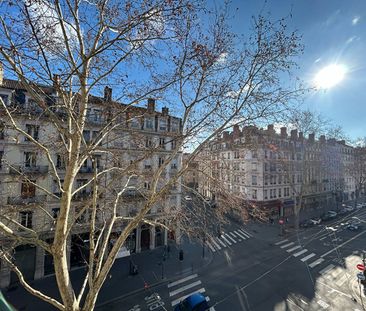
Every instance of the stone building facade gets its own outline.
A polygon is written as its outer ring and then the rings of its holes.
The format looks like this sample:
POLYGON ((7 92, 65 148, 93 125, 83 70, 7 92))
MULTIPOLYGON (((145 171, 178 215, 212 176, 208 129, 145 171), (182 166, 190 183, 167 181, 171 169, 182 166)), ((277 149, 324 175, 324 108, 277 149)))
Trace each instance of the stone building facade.
MULTIPOLYGON (((133 106, 127 107, 122 104, 112 101, 112 89, 105 87, 104 97, 89 96, 90 103, 86 118, 86 125, 83 134, 85 146, 90 142, 100 140, 100 153, 96 152, 93 157, 88 158, 78 172, 74 188, 80 187, 88 183, 96 170, 100 172, 112 166, 117 162, 119 167, 129 167, 128 172, 122 173, 106 173, 100 183, 106 187, 98 199, 98 207, 108 206, 109 196, 118 185, 127 185, 117 212, 121 216, 133 216, 144 203, 144 198, 151 190, 151 180, 154 174, 167 159, 172 159, 160 176, 159 183, 163 184, 182 167, 182 153, 177 142, 182 129, 181 120, 169 114, 168 108, 163 107, 161 112, 156 111, 155 99, 148 99, 146 108, 133 106), (111 117, 122 110, 117 125, 106 137, 100 138, 99 133, 111 117)), ((1 115, 0 133, 0 208, 2 215, 15 219, 23 226, 35 230, 44 240, 52 241, 54 224, 59 211, 60 189, 51 169, 46 155, 23 135, 13 129, 5 115, 1 115), (23 176, 37 183, 44 191, 24 180, 23 176)), ((60 152, 62 143, 55 125, 36 104, 18 81, 4 78, 1 70, 0 75, 0 95, 5 103, 12 111, 17 124, 36 140, 48 146, 54 164, 61 179, 65 171, 65 155, 60 152)), ((17 245, 13 256, 28 281, 42 277, 53 273, 52 257, 39 247, 32 245, 17 245)), ((145 224, 136 227, 125 243, 124 249, 130 252, 139 252, 168 244, 168 238, 174 239, 178 232, 169 232, 162 227, 145 224)), ((82 265, 88 248, 88 231, 90 215, 86 211, 77 219, 68 243, 70 267, 82 265)), ((180 209, 181 201, 181 182, 177 182, 158 204, 154 205, 148 215, 151 220, 163 218, 171 208, 180 209)), ((74 215, 92 195, 93 190, 90 184, 73 196, 74 215)), ((0 287, 11 286, 18 279, 4 262, 0 262, 0 287)), ((40 86, 46 95, 45 102, 50 105, 57 105, 57 94, 54 87, 40 86)), ((125 225, 122 221, 113 228, 116 237, 125 225)), ((108 217, 108 212, 98 214, 98 220, 103 221, 108 217)), ((4 235, 0 235, 1 244, 7 242, 4 235)), ((61 115, 63 111, 55 111, 61 115)))

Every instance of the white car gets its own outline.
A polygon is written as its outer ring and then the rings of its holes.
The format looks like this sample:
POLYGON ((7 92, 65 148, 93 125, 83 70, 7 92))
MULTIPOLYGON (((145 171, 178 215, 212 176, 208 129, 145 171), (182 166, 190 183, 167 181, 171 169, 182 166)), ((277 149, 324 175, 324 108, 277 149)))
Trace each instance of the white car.
POLYGON ((185 196, 185 200, 188 201, 192 201, 192 200, 191 196, 185 196))

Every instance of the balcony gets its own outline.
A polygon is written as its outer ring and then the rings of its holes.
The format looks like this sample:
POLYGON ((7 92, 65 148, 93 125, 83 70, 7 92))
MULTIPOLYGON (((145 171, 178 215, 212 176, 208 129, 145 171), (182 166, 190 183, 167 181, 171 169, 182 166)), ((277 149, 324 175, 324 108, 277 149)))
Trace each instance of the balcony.
POLYGON ((13 165, 13 166, 9 168, 9 174, 16 175, 20 174, 18 173, 29 174, 44 174, 48 173, 48 171, 49 167, 47 166, 17 166, 13 165))
POLYGON ((35 195, 37 196, 27 197, 18 196, 12 197, 8 197, 7 203, 10 205, 24 205, 31 204, 42 203, 46 201, 46 195, 35 195))

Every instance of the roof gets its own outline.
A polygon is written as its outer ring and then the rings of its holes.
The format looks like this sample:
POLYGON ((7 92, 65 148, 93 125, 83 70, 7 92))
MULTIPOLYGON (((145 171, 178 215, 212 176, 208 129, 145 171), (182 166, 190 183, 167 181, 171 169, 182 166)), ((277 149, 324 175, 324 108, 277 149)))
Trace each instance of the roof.
MULTIPOLYGON (((5 79, 4 77, 3 82, 0 86, 0 87, 9 89, 18 90, 25 90, 25 88, 20 81, 11 79, 5 79)), ((53 91, 53 87, 45 85, 42 85, 37 83, 36 85, 41 88, 46 92, 48 93, 53 91)))

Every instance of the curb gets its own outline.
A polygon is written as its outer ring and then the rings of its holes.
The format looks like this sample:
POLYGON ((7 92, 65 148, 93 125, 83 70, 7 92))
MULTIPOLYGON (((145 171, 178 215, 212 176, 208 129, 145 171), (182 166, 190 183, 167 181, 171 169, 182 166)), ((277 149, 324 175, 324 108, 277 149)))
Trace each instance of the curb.
POLYGON ((166 283, 171 282, 180 278, 184 275, 193 272, 197 272, 205 268, 211 264, 213 260, 213 254, 211 250, 208 251, 211 255, 208 261, 204 264, 198 268, 193 269, 191 272, 182 273, 181 275, 177 276, 173 276, 169 278, 166 278, 162 280, 156 282, 149 285, 147 289, 143 288, 141 288, 134 290, 122 295, 108 300, 100 303, 100 304, 95 305, 95 309, 99 308, 119 300, 124 299, 141 292, 146 291, 163 284, 166 283))

